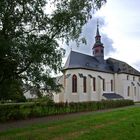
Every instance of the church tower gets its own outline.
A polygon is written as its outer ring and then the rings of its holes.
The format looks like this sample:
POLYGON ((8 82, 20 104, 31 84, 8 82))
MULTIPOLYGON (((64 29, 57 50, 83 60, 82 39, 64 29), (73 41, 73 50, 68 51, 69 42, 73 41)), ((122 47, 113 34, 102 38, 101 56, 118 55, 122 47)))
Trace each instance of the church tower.
POLYGON ((92 49, 93 50, 93 54, 95 58, 98 58, 96 59, 100 62, 103 62, 104 60, 104 47, 102 43, 101 42, 101 37, 99 31, 99 24, 97 20, 97 30, 95 38, 95 43, 92 49))

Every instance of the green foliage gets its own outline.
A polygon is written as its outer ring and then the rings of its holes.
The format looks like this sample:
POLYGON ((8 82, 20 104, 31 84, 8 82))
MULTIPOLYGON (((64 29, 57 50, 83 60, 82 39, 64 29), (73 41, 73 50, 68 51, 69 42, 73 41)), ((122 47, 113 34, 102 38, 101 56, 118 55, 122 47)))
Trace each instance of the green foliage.
POLYGON ((26 101, 26 100, 22 93, 21 86, 22 86, 20 82, 18 81, 20 80, 14 80, 10 79, 12 80, 6 79, 8 80, 3 80, 5 81, 1 84, 0 85, 0 99, 3 101, 14 100, 12 101, 18 102, 22 102, 26 101))
MULTIPOLYGON (((61 40, 68 42, 72 40, 76 40, 77 42, 83 25, 90 19, 92 15, 92 11, 101 7, 101 5, 107 0, 94 0, 96 1, 88 0, 48 0, 50 1, 42 0, 1 0, 0 5, 0 84, 0 89, 3 90, 1 87, 4 86, 4 87, 13 85, 13 81, 16 81, 16 85, 19 89, 20 85, 17 81, 21 81, 25 84, 29 85, 38 89, 45 86, 45 90, 49 91, 54 90, 58 90, 57 86, 54 82, 50 75, 53 70, 56 73, 61 70, 62 57, 64 56, 64 50, 60 48, 58 41, 61 40), (51 7, 52 12, 49 12, 49 4, 52 8, 51 7)), ((0 91, 2 95, 1 96, 9 96, 9 93, 2 92, 0 91)), ((10 88, 12 94, 16 91, 10 88)), ((12 100, 14 98, 8 97, 12 100)))
POLYGON ((135 103, 131 100, 117 100, 115 101, 109 101, 93 102, 89 102, 71 103, 56 103, 58 104, 47 102, 37 102, 33 103, 17 104, 8 104, 0 105, 0 110, 1 114, 0 117, 0 121, 3 121, 16 119, 23 119, 33 117, 38 117, 51 115, 60 114, 70 113, 88 111, 92 111, 105 109, 121 107, 126 106, 132 105, 135 103))
POLYGON ((54 103, 53 99, 50 97, 46 95, 47 96, 44 96, 40 98, 38 98, 33 100, 35 103, 44 104, 44 103, 48 105, 53 105, 54 103))

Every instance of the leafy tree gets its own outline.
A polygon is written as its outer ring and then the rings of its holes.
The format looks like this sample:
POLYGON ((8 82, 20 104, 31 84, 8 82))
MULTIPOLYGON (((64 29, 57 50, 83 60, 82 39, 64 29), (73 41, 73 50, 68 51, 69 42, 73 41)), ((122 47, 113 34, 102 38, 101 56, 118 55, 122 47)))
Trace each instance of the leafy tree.
MULTIPOLYGON (((18 83, 26 83, 39 89, 45 85, 46 90, 57 90, 56 85, 50 77, 50 73, 53 71, 56 73, 61 70, 61 66, 62 58, 64 54, 64 50, 60 48, 58 41, 61 40, 67 42, 74 40, 78 41, 81 30, 83 25, 91 18, 93 10, 101 7, 106 0, 1 0, 0 5, 0 90, 3 89, 2 86, 7 87, 7 89, 11 90, 11 86, 13 82, 17 84, 19 90, 22 86, 18 83), (50 4, 51 7, 50 10, 48 9, 50 4)), ((0 91, 0 94, 7 94, 5 93, 0 91)))
POLYGON ((0 88, 0 99, 3 100, 12 100, 16 102, 22 102, 26 101, 25 97, 23 96, 21 86, 22 86, 21 84, 23 83, 20 83, 20 80, 16 80, 9 79, 5 80, 4 81, 1 85, 0 88))

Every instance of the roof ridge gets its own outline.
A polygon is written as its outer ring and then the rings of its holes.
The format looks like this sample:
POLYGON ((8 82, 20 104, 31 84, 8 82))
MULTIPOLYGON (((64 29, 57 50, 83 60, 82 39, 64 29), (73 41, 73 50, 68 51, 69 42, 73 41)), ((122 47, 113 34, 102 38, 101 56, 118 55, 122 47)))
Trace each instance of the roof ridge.
POLYGON ((113 59, 111 60, 115 60, 123 63, 125 63, 129 65, 127 62, 120 60, 110 57, 107 59, 105 60, 113 59))
POLYGON ((70 52, 78 53, 84 55, 86 55, 92 57, 94 56, 83 53, 76 51, 71 50, 73 51, 70 52))

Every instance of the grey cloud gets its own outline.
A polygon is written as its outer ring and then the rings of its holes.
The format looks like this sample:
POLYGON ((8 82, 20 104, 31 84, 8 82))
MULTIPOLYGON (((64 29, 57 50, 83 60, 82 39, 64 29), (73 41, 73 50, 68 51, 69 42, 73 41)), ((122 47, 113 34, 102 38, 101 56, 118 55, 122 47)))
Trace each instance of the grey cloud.
POLYGON ((140 70, 140 61, 137 61, 132 64, 135 69, 140 70))
POLYGON ((109 55, 108 54, 115 51, 115 49, 113 47, 113 40, 106 35, 107 34, 103 34, 101 33, 101 29, 104 25, 105 27, 105 22, 104 18, 100 17, 94 17, 83 27, 83 31, 81 35, 82 36, 86 38, 87 44, 82 44, 82 42, 78 48, 76 45, 77 44, 73 42, 67 47, 66 48, 66 52, 70 52, 69 51, 72 47, 72 50, 78 51, 82 53, 86 53, 87 54, 92 55, 92 48, 95 42, 95 38, 97 27, 97 18, 99 21, 99 27, 102 43, 104 44, 105 50, 105 55, 109 55))
POLYGON ((105 50, 105 55, 107 55, 112 52, 115 52, 116 50, 117 49, 113 48, 112 44, 113 46, 113 40, 109 38, 106 34, 102 34, 102 43, 104 44, 105 50))

